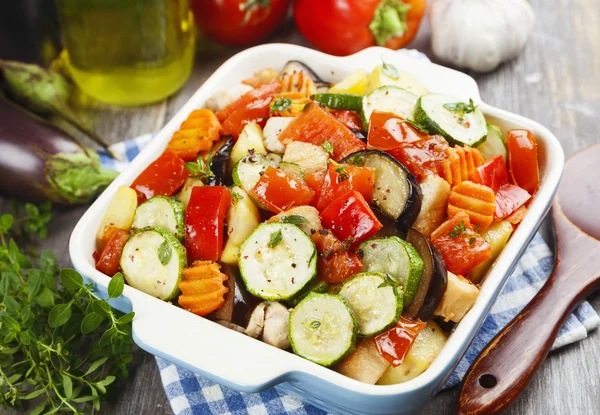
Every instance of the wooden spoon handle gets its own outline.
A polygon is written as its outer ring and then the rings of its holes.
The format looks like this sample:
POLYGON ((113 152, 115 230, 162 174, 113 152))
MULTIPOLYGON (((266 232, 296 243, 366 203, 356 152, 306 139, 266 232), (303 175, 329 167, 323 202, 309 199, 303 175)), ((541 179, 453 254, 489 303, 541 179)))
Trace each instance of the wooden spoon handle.
POLYGON ((565 218, 559 206, 555 205, 553 215, 557 232, 558 252, 557 263, 553 273, 537 295, 487 346, 472 365, 466 375, 459 395, 458 414, 496 414, 506 409, 525 389, 536 370, 544 361, 564 320, 579 303, 599 286, 600 261, 597 254, 600 250, 600 243, 581 232, 565 218))

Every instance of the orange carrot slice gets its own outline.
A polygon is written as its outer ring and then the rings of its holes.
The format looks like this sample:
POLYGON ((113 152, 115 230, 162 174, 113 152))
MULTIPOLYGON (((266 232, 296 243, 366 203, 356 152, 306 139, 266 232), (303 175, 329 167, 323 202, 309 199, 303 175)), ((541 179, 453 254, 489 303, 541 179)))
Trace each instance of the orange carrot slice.
POLYGON ((212 261, 195 261, 191 267, 184 269, 183 274, 184 280, 180 282, 179 287, 182 292, 178 300, 180 306, 189 311, 200 316, 204 316, 222 307, 225 302, 224 296, 230 291, 223 283, 228 280, 228 276, 220 271, 221 266, 217 263, 212 261))
POLYGON ((218 140, 222 131, 222 128, 217 118, 213 112, 207 109, 194 110, 183 123, 180 128, 173 136, 167 147, 185 161, 190 161, 195 159, 199 152, 207 150, 211 147, 214 142, 218 140))
POLYGON ((452 217, 461 212, 465 212, 469 216, 471 223, 478 224, 483 229, 487 228, 493 221, 495 209, 495 196, 493 190, 486 186, 469 181, 465 181, 452 188, 448 202, 448 216, 452 217))

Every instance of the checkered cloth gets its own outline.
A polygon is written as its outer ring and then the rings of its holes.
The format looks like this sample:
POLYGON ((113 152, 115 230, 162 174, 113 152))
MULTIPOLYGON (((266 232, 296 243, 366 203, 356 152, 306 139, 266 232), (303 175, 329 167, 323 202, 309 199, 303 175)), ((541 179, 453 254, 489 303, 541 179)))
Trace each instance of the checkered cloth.
MULTIPOLYGON (((186 415, 233 414, 237 415, 256 414, 287 414, 291 415, 312 414, 323 414, 327 413, 296 398, 273 388, 260 393, 241 393, 220 385, 164 360, 160 358, 156 358, 164 388, 175 415, 186 415)), ((489 314, 466 353, 447 383, 445 387, 452 387, 459 383, 470 365, 489 341, 531 300, 547 279, 553 267, 554 258, 552 252, 538 233, 531 242, 492 308, 489 314)), ((588 302, 584 302, 568 317, 553 346, 554 349, 579 341, 587 337, 587 333, 600 325, 600 317, 588 302)), ((116 161, 103 152, 99 153, 101 161, 105 167, 121 172, 127 165, 152 138, 152 133, 140 137, 113 145, 113 150, 122 155, 125 161, 116 161)))

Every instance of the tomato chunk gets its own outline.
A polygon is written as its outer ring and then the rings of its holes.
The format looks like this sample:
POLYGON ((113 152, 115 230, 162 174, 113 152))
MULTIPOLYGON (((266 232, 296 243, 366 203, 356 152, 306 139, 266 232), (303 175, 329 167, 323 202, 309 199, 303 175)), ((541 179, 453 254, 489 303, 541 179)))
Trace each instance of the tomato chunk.
POLYGON ((478 233, 473 230, 469 217, 464 211, 460 211, 437 228, 431 235, 431 241, 441 252, 447 267, 450 272, 461 275, 465 275, 474 267, 491 257, 491 247, 478 233))
POLYGON ((318 274, 320 279, 330 284, 338 284, 343 282, 358 272, 362 269, 362 264, 359 257, 354 253, 349 252, 342 242, 328 230, 322 230, 311 235, 311 238, 315 244, 319 253, 318 264, 318 274))
POLYGON ((442 162, 448 157, 446 151, 449 147, 448 142, 441 136, 436 135, 432 136, 425 136, 420 140, 405 144, 397 148, 388 150, 388 152, 406 166, 420 181, 424 180, 427 175, 434 175, 443 176, 443 171, 442 162))
POLYGON ((527 191, 516 185, 506 183, 497 190, 495 194, 495 202, 496 204, 495 217, 499 219, 503 219, 514 212, 525 204, 532 196, 527 191))
POLYGON ((505 162, 502 156, 499 155, 492 158, 476 169, 478 177, 478 183, 479 183, 491 188, 495 193, 499 188, 508 183, 508 175, 505 162))
POLYGON ((306 184, 313 190, 314 194, 312 201, 309 204, 312 206, 316 207, 320 197, 321 192, 325 178, 326 172, 320 171, 306 175, 305 180, 306 184))
POLYGON ((513 182, 522 188, 526 190, 529 194, 533 195, 539 186, 539 167, 538 162, 537 141, 529 130, 514 130, 509 130, 507 134, 507 142, 509 170, 513 182))
POLYGON ((292 141, 298 141, 307 142, 316 145, 321 145, 327 140, 333 145, 333 154, 332 158, 337 161, 354 152, 366 149, 366 145, 347 128, 332 115, 322 107, 315 103, 311 103, 297 116, 293 120, 282 132, 279 136, 279 140, 283 143, 286 144, 292 141))
POLYGON ((332 110, 331 113, 336 119, 352 131, 363 131, 363 130, 359 114, 355 111, 345 110, 332 110))
POLYGON ((258 200, 262 204, 268 209, 273 212, 278 213, 296 206, 308 205, 312 200, 314 196, 314 192, 310 189, 304 181, 289 176, 279 169, 269 166, 254 187, 250 191, 258 200))
POLYGON ((340 240, 351 242, 352 246, 356 247, 363 241, 369 238, 382 228, 382 225, 377 218, 362 195, 356 191, 351 191, 333 201, 321 214, 323 225, 334 233, 340 240))
POLYGON ((224 227, 224 219, 226 211, 231 202, 231 196, 229 190, 223 186, 197 186, 192 189, 190 199, 186 210, 185 223, 185 243, 189 263, 199 259, 217 261, 221 255, 225 230, 224 227))
POLYGON ((123 249, 130 235, 130 232, 111 226, 107 226, 103 234, 103 249, 98 257, 95 265, 97 270, 111 277, 119 271, 120 267, 120 260, 123 249))
POLYGON ((401 317, 398 323, 391 328, 373 338, 373 340, 381 356, 393 366, 396 367, 402 364, 419 333, 425 328, 426 323, 419 320, 414 321, 401 317))
POLYGON ((190 173, 185 166, 185 162, 171 151, 167 149, 139 175, 131 185, 138 195, 138 205, 146 200, 156 195, 171 196, 177 192, 183 185, 190 173))
POLYGON ((367 202, 371 202, 374 188, 375 170, 371 168, 342 164, 337 165, 330 164, 327 173, 324 177, 317 208, 320 211, 324 210, 328 205, 336 199, 352 190, 360 192, 367 202))
POLYGON ((269 116, 270 110, 271 97, 259 99, 252 102, 247 106, 234 111, 227 119, 223 121, 222 125, 224 133, 231 135, 236 138, 239 136, 246 125, 251 122, 256 122, 263 128, 269 116))
POLYGON ((269 99, 277 93, 281 91, 281 85, 279 81, 273 80, 249 91, 217 113, 216 115, 219 121, 223 122, 235 112, 239 110, 242 110, 255 101, 260 100, 269 99))
POLYGON ((428 136, 418 131, 409 123, 393 114, 379 111, 374 111, 371 115, 369 122, 368 143, 368 148, 386 150, 397 148, 405 144, 413 143, 426 138, 428 136))

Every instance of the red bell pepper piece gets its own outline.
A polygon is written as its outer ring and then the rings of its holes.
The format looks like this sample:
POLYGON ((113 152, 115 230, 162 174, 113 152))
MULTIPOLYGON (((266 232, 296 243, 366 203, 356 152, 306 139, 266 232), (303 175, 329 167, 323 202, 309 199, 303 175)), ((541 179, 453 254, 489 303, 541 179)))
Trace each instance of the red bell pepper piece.
POLYGON ((351 191, 333 201, 321 214, 322 221, 324 226, 329 229, 342 241, 351 241, 353 247, 358 246, 361 242, 370 237, 382 228, 382 224, 378 220, 366 201, 362 195, 356 191, 351 191))
POLYGON ((318 264, 318 274, 320 279, 330 284, 339 284, 359 272, 363 268, 359 256, 348 251, 346 247, 329 230, 322 230, 311 234, 311 238, 315 244, 319 253, 318 264))
POLYGON ((436 135, 432 136, 425 136, 420 140, 404 144, 399 147, 386 151, 402 163, 421 181, 428 175, 437 175, 443 178, 443 168, 442 163, 448 156, 446 151, 449 147, 448 142, 441 136, 436 135))
POLYGON ((337 120, 343 124, 352 131, 363 131, 363 129, 360 118, 359 114, 355 111, 345 110, 331 110, 330 112, 337 120))
POLYGON ((291 121, 279 136, 279 140, 285 144, 291 141, 298 141, 307 142, 316 145, 322 145, 325 141, 329 141, 333 147, 333 158, 336 162, 353 152, 366 149, 366 145, 347 128, 332 115, 322 107, 316 103, 312 103, 307 105, 305 109, 291 121))
POLYGON ((217 113, 216 115, 219 121, 222 123, 230 117, 235 111, 243 110, 251 105, 254 101, 261 101, 265 99, 270 99, 277 93, 281 91, 281 83, 277 80, 273 80, 249 91, 217 113))
POLYGON ((270 113, 270 106, 272 99, 271 95, 269 97, 258 99, 250 103, 246 106, 235 111, 224 121, 222 123, 224 133, 231 135, 236 138, 240 135, 246 125, 251 122, 257 122, 262 128, 265 125, 270 113))
POLYGON ((479 183, 491 188, 495 192, 504 185, 509 183, 508 179, 508 175, 505 162, 502 156, 499 155, 492 158, 476 169, 479 179, 479 183))
POLYGON ((323 210, 332 202, 336 199, 352 190, 355 190, 362 194, 367 202, 371 202, 374 188, 375 170, 371 168, 342 164, 337 165, 330 164, 324 178, 317 207, 319 211, 323 210))
POLYGON ((321 192, 325 178, 326 172, 318 171, 319 172, 312 173, 305 176, 305 181, 308 187, 312 189, 314 193, 313 199, 309 204, 312 206, 316 207, 320 197, 321 192))
POLYGON ((208 260, 217 261, 220 257, 223 246, 223 240, 225 231, 224 226, 224 219, 227 209, 231 203, 231 196, 229 191, 226 187, 220 186, 199 186, 193 188, 186 211, 185 224, 185 242, 189 263, 198 260, 208 260))
POLYGON ((130 235, 130 232, 110 226, 104 230, 103 237, 103 248, 96 261, 96 269, 101 272, 111 277, 119 271, 120 267, 120 260, 123 249, 130 235))
POLYGON ((176 193, 183 185, 190 173, 185 166, 185 162, 171 151, 167 149, 138 176, 131 185, 138 195, 138 205, 155 195, 170 196, 176 193))
POLYGON ((309 204, 312 200, 314 196, 314 192, 310 189, 304 181, 289 176, 279 169, 269 166, 259 180, 255 186, 251 189, 250 193, 254 195, 261 204, 271 211, 277 213, 287 210, 295 206, 300 206, 309 204))
POLYGON ((474 267, 491 257, 491 246, 474 230, 467 213, 461 211, 443 223, 435 230, 431 233, 431 241, 440 251, 444 259, 448 270, 454 274, 465 275, 474 267))
POLYGON ((409 123, 393 114, 379 111, 374 111, 371 115, 369 122, 368 143, 368 148, 384 150, 394 149, 406 144, 413 143, 428 137, 427 135, 418 131, 409 123))
POLYGON ((509 183, 506 183, 495 192, 495 205, 496 203, 495 217, 499 219, 503 219, 514 212, 528 201, 532 196, 526 191, 520 187, 509 183))
POLYGON ((540 185, 538 160, 537 142, 533 135, 527 130, 509 130, 507 134, 507 142, 509 170, 513 182, 525 190, 532 196, 540 185))
POLYGON ((427 324, 419 320, 414 321, 401 317, 397 324, 391 328, 373 338, 379 354, 393 366, 396 367, 403 363, 404 360, 418 335, 427 324))

